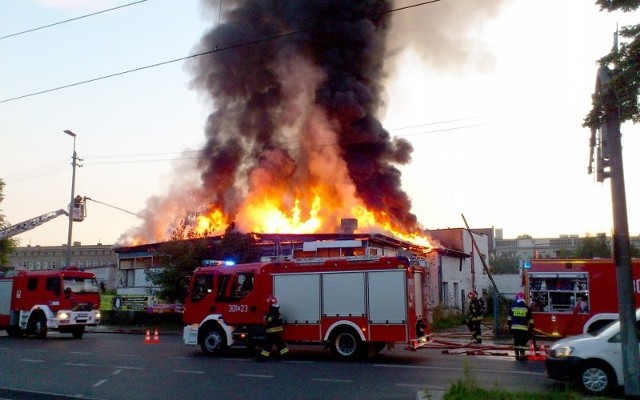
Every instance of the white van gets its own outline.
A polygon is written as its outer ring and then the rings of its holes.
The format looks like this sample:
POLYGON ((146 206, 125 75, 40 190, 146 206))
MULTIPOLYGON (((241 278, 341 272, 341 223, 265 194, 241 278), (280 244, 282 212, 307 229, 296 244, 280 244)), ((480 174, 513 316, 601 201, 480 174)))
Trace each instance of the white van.
MULTIPOLYGON (((624 385, 622 361, 620 322, 615 321, 597 331, 560 340, 552 346, 545 361, 545 366, 548 377, 556 380, 576 382, 586 393, 601 395, 610 392, 613 388, 624 385)), ((636 313, 636 321, 640 320, 640 309, 636 313)), ((640 332, 640 321, 636 325, 636 332, 640 332)))

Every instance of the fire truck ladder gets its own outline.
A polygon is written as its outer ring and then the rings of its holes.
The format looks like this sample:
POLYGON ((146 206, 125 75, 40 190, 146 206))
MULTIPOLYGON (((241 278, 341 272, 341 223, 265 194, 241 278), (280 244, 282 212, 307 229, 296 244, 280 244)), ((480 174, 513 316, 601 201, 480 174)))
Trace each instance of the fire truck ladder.
POLYGON ((69 215, 68 212, 62 209, 57 210, 49 212, 28 220, 22 222, 8 227, 0 230, 0 240, 3 240, 30 230, 47 222, 63 214, 67 216, 69 215))

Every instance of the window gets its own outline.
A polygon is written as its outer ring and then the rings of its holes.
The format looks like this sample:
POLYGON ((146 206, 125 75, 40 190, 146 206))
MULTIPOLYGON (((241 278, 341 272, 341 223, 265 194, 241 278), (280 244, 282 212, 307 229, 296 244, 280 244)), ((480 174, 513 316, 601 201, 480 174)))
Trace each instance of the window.
POLYGON ((531 297, 532 307, 532 311, 545 312, 572 312, 579 306, 578 312, 583 313, 589 313, 588 288, 588 284, 587 273, 564 274, 562 273, 531 273, 529 276, 529 286, 531 297))
POLYGON ((34 291, 37 289, 37 285, 38 279, 35 277, 31 277, 33 278, 29 278, 27 284, 27 290, 30 291, 34 291))
POLYGON ((239 273, 234 276, 232 284, 232 288, 231 297, 240 299, 244 297, 252 291, 253 287, 253 273, 239 273))
POLYGON ((60 278, 56 276, 57 277, 48 277, 46 281, 46 290, 50 290, 55 292, 57 296, 58 295, 60 294, 60 278))
POLYGON ((73 277, 65 276, 62 282, 66 292, 71 293, 99 293, 99 288, 96 279, 92 278, 77 277, 73 277))
POLYGON ((191 295, 192 302, 197 302, 204 298, 213 292, 213 274, 199 274, 195 276, 195 281, 191 295))

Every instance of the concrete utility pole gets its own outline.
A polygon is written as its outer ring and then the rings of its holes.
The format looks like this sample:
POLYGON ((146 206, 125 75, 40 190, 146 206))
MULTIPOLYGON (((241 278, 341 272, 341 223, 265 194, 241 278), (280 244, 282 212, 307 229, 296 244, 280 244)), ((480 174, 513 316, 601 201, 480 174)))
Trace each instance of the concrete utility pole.
MULTIPOLYGON (((613 222, 613 256, 616 267, 620 321, 621 325, 621 339, 625 397, 630 398, 640 399, 640 360, 636 330, 635 305, 633 287, 631 251, 628 223, 622 153, 619 111, 617 103, 615 107, 605 110, 605 123, 599 128, 599 142, 597 143, 596 176, 598 181, 602 182, 607 178, 611 178, 611 187, 613 222)), ((597 74, 595 92, 607 95, 609 90, 608 84, 615 73, 605 66, 601 66, 597 74)))
POLYGON ((73 218, 75 190, 75 184, 76 166, 78 166, 78 159, 76 151, 76 134, 69 130, 65 130, 64 133, 74 138, 73 139, 72 169, 71 195, 70 200, 68 222, 68 233, 66 255, 66 262, 65 268, 71 267, 71 252, 72 238, 73 218))

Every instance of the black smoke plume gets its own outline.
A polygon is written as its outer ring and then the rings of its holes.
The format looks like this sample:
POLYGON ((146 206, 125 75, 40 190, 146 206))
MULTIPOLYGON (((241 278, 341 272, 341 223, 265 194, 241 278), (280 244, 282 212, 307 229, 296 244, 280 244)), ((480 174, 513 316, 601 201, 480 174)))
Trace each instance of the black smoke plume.
MULTIPOLYGON (((409 163, 413 146, 404 139, 392 139, 375 115, 381 106, 382 82, 384 78, 385 39, 390 29, 390 1, 348 1, 340 0, 306 1, 228 0, 223 3, 223 22, 203 37, 200 50, 218 48, 217 52, 197 60, 194 66, 196 86, 206 92, 214 102, 216 110, 209 116, 206 128, 207 143, 200 156, 203 183, 212 207, 224 210, 229 216, 239 212, 240 185, 248 171, 259 166, 263 151, 276 150, 283 152, 288 160, 296 160, 295 172, 288 163, 272 165, 268 174, 280 183, 298 179, 292 175, 299 171, 305 152, 292 147, 291 142, 309 146, 307 124, 294 126, 309 110, 292 107, 292 96, 298 95, 285 88, 284 79, 318 79, 308 106, 321 110, 335 134, 335 144, 346 165, 349 177, 355 186, 356 194, 370 210, 388 215, 395 227, 404 231, 415 231, 418 219, 410 212, 412 202, 401 187, 401 174, 395 165, 409 163), (321 78, 300 76, 296 78, 282 74, 286 63, 302 63, 321 78)), ((221 3, 209 0, 208 4, 214 12, 221 3)))

